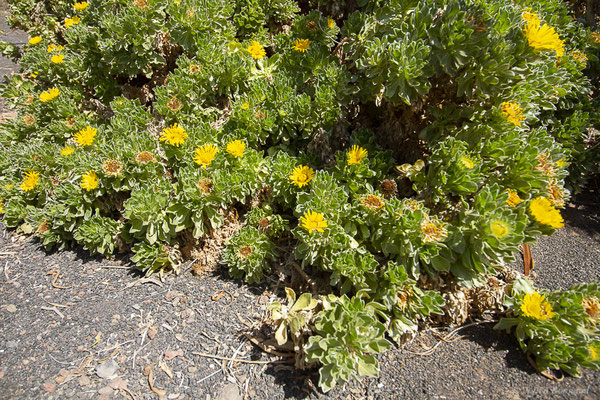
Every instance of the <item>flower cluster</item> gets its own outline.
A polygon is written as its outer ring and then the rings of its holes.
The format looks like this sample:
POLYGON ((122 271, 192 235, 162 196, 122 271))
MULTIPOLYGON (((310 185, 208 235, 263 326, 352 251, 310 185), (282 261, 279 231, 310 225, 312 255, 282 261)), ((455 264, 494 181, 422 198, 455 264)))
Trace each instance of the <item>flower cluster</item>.
POLYGON ((504 115, 509 121, 517 126, 522 126, 521 122, 526 118, 522 114, 522 110, 518 103, 510 102, 502 102, 502 111, 504 115))

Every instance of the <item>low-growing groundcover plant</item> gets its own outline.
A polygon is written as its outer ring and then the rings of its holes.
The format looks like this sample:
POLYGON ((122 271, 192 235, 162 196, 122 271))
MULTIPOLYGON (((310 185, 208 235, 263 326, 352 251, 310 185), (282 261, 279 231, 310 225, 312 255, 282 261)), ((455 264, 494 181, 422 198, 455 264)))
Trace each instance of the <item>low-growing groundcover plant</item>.
MULTIPOLYGON (((2 95, 18 113, 0 127, 0 208, 3 224, 37 236, 44 246, 60 248, 77 243, 94 253, 132 252, 132 260, 144 273, 163 273, 190 259, 199 260, 218 236, 227 239, 219 260, 233 276, 254 284, 275 271, 298 270, 307 283, 286 289, 288 304, 274 303, 269 318, 279 345, 293 344, 298 368, 320 367, 320 386, 325 391, 355 376, 378 376, 377 355, 413 334, 431 316, 454 312, 442 286, 476 290, 512 260, 521 246, 564 226, 560 210, 597 164, 597 152, 589 151, 588 128, 599 123, 598 104, 588 77, 598 77, 600 35, 579 23, 561 1, 447 0, 276 1, 174 0, 11 0, 10 24, 26 30, 31 38, 21 49, 4 43, 1 50, 19 61, 22 70, 0 87, 2 95)), ((564 292, 540 293, 524 280, 515 280, 499 310, 507 315, 497 326, 514 332, 522 348, 534 357, 539 368, 562 369, 577 376, 580 367, 598 368, 600 349, 598 330, 600 292, 596 284, 581 285, 564 292)))

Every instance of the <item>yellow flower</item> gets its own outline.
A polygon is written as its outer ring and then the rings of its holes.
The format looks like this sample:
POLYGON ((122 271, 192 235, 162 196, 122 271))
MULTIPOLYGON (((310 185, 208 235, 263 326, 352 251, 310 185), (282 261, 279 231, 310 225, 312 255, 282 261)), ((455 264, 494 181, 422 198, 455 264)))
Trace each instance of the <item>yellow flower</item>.
POLYGON ((167 141, 170 145, 177 146, 182 145, 187 137, 188 136, 184 129, 177 123, 175 123, 170 127, 163 129, 161 136, 159 139, 161 141, 167 141))
POLYGON ((31 190, 36 186, 39 184, 39 173, 36 172, 32 170, 30 170, 24 173, 23 181, 20 187, 24 192, 27 192, 31 190))
POLYGON ((7 184, 9 185, 5 185, 5 189, 8 189, 9 190, 13 188, 15 186, 12 184, 7 184))
POLYGON ((598 32, 593 32, 590 34, 590 38, 592 42, 596 43, 600 43, 600 33, 598 32))
POLYGON ((332 18, 328 18, 327 21, 327 23, 330 29, 333 29, 335 26, 335 22, 332 18))
POLYGON ((4 213, 3 212, 3 200, 4 199, 0 198, 0 214, 4 213))
POLYGON ((73 5, 73 8, 77 11, 82 11, 89 7, 89 4, 85 1, 81 1, 83 2, 78 2, 73 5))
POLYGON ((241 108, 244 110, 248 110, 249 108, 249 104, 246 102, 242 104, 241 108))
POLYGON ((74 17, 65 19, 64 23, 65 27, 69 28, 74 25, 78 24, 80 22, 80 18, 76 16, 74 17))
POLYGON ((541 224, 550 226, 557 229, 564 227, 564 221, 558 210, 552 206, 551 202, 547 199, 543 197, 538 197, 531 201, 529 205, 529 210, 535 220, 541 224))
POLYGON ((460 161, 465 168, 470 169, 474 168, 475 164, 470 158, 466 157, 462 157, 461 156, 460 161))
POLYGON ((29 41, 28 41, 30 45, 35 45, 42 41, 42 37, 40 36, 37 36, 30 38, 29 41))
POLYGON ((304 228, 308 230, 309 234, 312 234, 312 231, 315 230, 318 232, 324 232, 324 228, 328 226, 327 222, 324 218, 324 214, 310 211, 307 211, 304 216, 300 217, 301 225, 304 228))
POLYGON ((56 64, 64 63, 63 62, 65 56, 61 54, 56 54, 51 57, 51 61, 56 64))
POLYGON ((490 228, 494 236, 498 238, 502 238, 508 234, 509 230, 507 226, 504 222, 500 221, 494 221, 490 223, 490 228))
POLYGON ((50 101, 54 99, 60 94, 60 90, 56 88, 52 88, 48 90, 43 92, 39 95, 39 98, 41 102, 46 102, 50 101))
POLYGON ((552 310, 551 304, 546 301, 544 296, 537 292, 533 292, 525 295, 520 309, 525 316, 530 317, 537 319, 542 320, 550 319, 556 315, 552 310))
POLYGON ((245 143, 240 140, 234 140, 236 141, 229 142, 226 147, 227 152, 235 157, 242 157, 245 149, 245 143))
POLYGON ((82 188, 88 191, 90 191, 96 188, 97 188, 99 181, 98 183, 98 178, 96 174, 93 170, 91 170, 86 174, 82 175, 81 186, 82 188))
POLYGON ((590 358, 595 361, 599 360, 600 358, 600 347, 598 343, 592 343, 588 348, 588 349, 590 353, 590 358))
POLYGON ((356 145, 355 146, 354 144, 348 153, 348 162, 347 160, 348 165, 359 164, 361 163, 363 159, 367 156, 368 152, 363 148, 356 145))
POLYGON ((87 126, 86 128, 82 129, 74 135, 74 138, 77 143, 81 146, 89 146, 93 144, 97 130, 97 129, 87 126))
POLYGON ((294 41, 293 49, 300 52, 307 52, 305 51, 309 48, 310 42, 310 40, 308 39, 296 39, 295 43, 294 41))
POLYGON ((57 46, 53 44, 50 44, 47 49, 47 52, 50 53, 56 51, 60 51, 64 49, 64 46, 61 45, 57 46))
POLYGON ((502 112, 510 122, 518 126, 521 126, 521 122, 526 118, 522 114, 522 110, 518 103, 511 102, 502 102, 502 112))
POLYGON ((67 146, 68 147, 64 147, 61 151, 61 155, 66 156, 67 156, 71 155, 74 151, 73 147, 67 146))
POLYGON ((519 194, 515 191, 510 190, 512 189, 507 189, 508 193, 509 193, 509 197, 506 201, 506 202, 510 207, 514 207, 518 204, 523 201, 518 195, 519 194))
POLYGON ((211 144, 206 144, 196 149, 195 152, 194 160, 198 165, 202 165, 205 168, 210 165, 215 156, 218 151, 218 149, 215 145, 211 144))
POLYGON ((526 9, 522 14, 522 18, 528 23, 536 24, 538 25, 541 23, 541 19, 537 13, 533 13, 530 8, 526 9))
POLYGON ((307 166, 299 165, 301 166, 296 167, 289 176, 289 178, 292 182, 292 183, 301 188, 306 185, 314 178, 315 174, 314 170, 307 166))
POLYGON ((537 50, 554 50, 558 59, 564 55, 564 43, 553 28, 547 25, 541 25, 541 21, 537 20, 527 21, 524 31, 530 45, 537 50))
POLYGON ((434 242, 438 242, 446 239, 448 235, 447 230, 445 227, 446 224, 438 221, 438 220, 426 217, 421 224, 420 227, 423 241, 426 243, 434 242))
POLYGON ((39 72, 38 71, 34 71, 34 72, 30 74, 30 77, 34 79, 37 78, 39 72))
POLYGON ((253 58, 259 60, 263 59, 266 55, 266 51, 260 43, 256 41, 252 41, 250 46, 247 49, 247 50, 253 58))

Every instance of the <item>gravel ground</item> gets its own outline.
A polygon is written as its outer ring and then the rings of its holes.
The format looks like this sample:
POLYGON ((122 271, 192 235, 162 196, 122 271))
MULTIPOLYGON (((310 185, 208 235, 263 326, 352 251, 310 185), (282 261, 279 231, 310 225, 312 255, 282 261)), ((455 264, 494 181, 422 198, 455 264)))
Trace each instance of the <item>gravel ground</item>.
MULTIPOLYGON (((167 399, 236 399, 331 398, 354 399, 413 398, 446 399, 600 399, 600 371, 586 371, 581 379, 567 377, 561 382, 553 382, 540 375, 528 364, 512 336, 492 330, 492 324, 478 325, 462 330, 460 340, 443 344, 429 357, 412 354, 438 342, 432 331, 423 332, 408 346, 380 355, 381 378, 349 383, 324 395, 314 388, 318 379, 317 371, 296 371, 287 363, 267 363, 278 359, 263 352, 239 332, 251 325, 257 325, 274 295, 282 295, 282 287, 275 284, 250 287, 219 272, 198 278, 185 269, 181 275, 149 280, 131 271, 125 259, 104 259, 92 257, 82 250, 46 252, 36 240, 13 235, 0 224, 0 399, 115 399, 120 398, 153 399, 159 397, 167 399), (209 355, 237 360, 215 358, 209 355)), ((537 286, 548 289, 567 288, 575 283, 600 280, 600 208, 597 182, 565 209, 566 228, 532 246, 537 286)), ((0 74, 15 70, 7 59, 0 59, 0 74)), ((21 43, 27 38, 17 32, 1 39, 21 43)))

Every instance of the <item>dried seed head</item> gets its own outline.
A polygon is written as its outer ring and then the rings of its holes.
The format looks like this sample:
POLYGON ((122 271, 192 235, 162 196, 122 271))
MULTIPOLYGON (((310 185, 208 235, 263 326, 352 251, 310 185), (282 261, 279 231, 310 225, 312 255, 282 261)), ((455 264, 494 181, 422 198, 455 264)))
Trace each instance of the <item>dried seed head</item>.
POLYGON ((123 169, 123 166, 121 162, 117 160, 106 160, 102 165, 102 169, 104 173, 107 177, 118 177, 120 176, 123 169))
POLYGON ((398 188, 396 183, 395 181, 390 179, 386 179, 381 182, 380 187, 382 193, 383 193, 386 198, 390 198, 394 196, 397 192, 398 188))
POLYGON ((145 0, 135 0, 133 4, 141 8, 145 8, 149 5, 148 4, 145 0))
POLYGON ((385 202, 382 198, 378 196, 373 194, 366 195, 361 201, 361 203, 366 207, 376 211, 381 209, 385 204, 385 202))
POLYGON ((42 234, 43 234, 49 230, 49 226, 46 220, 42 221, 38 227, 36 232, 41 235, 42 234))
POLYGON ((591 298, 586 298, 582 300, 582 306, 584 307, 585 311, 589 316, 591 320, 595 322, 600 321, 600 302, 595 297, 589 297, 591 298))
POLYGON ((214 184, 211 179, 207 178, 202 178, 198 181, 197 186, 201 191, 204 195, 207 195, 213 192, 214 184))
POLYGON ((28 126, 35 124, 36 120, 36 119, 32 114, 28 114, 23 117, 23 123, 28 126))
POLYGON ((240 250, 238 254, 238 256, 242 261, 247 259, 252 253, 252 247, 248 246, 243 246, 240 250))
POLYGON ((74 118, 70 118, 64 121, 65 125, 70 129, 72 129, 74 127, 75 123, 75 119, 74 118))
POLYGON ((157 161, 153 153, 146 151, 145 151, 138 153, 136 156, 135 161, 140 164, 144 164, 152 162, 153 163, 157 161))
POLYGON ((191 74, 195 74, 199 72, 201 69, 201 67, 199 65, 195 64, 190 64, 189 67, 189 71, 191 74))
POLYGON ((181 101, 176 97, 178 96, 173 96, 172 98, 167 105, 168 108, 174 111, 178 111, 182 106, 181 101))

